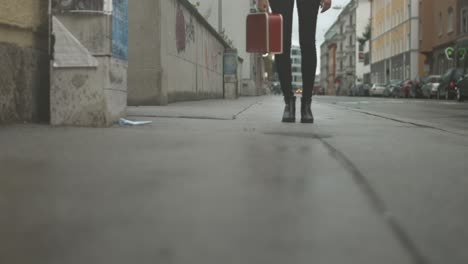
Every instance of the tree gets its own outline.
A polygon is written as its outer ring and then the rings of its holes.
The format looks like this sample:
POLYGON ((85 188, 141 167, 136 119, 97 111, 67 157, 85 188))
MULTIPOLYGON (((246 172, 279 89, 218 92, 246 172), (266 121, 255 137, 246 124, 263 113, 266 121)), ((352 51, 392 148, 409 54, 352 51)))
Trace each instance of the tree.
POLYGON ((370 41, 371 37, 371 22, 370 19, 366 27, 364 33, 363 31, 362 37, 358 37, 358 41, 361 46, 365 46, 363 45, 368 41, 370 41))

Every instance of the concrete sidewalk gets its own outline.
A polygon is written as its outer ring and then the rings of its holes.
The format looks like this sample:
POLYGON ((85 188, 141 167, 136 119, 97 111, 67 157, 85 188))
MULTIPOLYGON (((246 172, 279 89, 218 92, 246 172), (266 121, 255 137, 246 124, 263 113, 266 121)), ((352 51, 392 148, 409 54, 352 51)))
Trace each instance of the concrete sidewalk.
POLYGON ((163 118, 181 118, 204 119, 208 119, 231 120, 236 118, 236 116, 243 112, 253 105, 266 98, 264 97, 241 97, 236 100, 209 100, 193 101, 173 103, 166 106, 151 106, 129 107, 127 111, 129 118, 156 117, 163 118))
POLYGON ((99 129, 19 125, 0 128, 0 263, 31 264, 126 264, 130 263, 195 264, 241 263, 264 264, 330 264, 339 263, 362 264, 415 264, 440 263, 465 264, 468 259, 466 252, 468 221, 466 210, 466 162, 462 159, 468 152, 468 140, 462 137, 337 108, 320 102, 313 105, 317 124, 284 124, 280 122, 283 107, 281 97, 262 97, 228 101, 180 103, 186 108, 170 118, 144 117, 155 122, 146 126, 99 129), (448 165, 433 166, 439 161, 438 152, 452 162, 448 165), (236 115, 235 119, 205 119, 223 111, 222 117, 236 115), (178 118, 196 112, 200 113, 190 118, 178 118))

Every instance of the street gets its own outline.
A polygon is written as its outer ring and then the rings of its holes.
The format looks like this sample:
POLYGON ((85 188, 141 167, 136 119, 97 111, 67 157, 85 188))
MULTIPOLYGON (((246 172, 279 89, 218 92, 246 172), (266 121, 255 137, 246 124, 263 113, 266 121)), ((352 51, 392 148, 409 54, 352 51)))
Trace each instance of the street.
POLYGON ((163 107, 129 107, 129 119, 154 121, 151 125, 132 127, 115 125, 111 128, 74 128, 24 124, 0 127, 0 263, 23 264, 147 264, 216 264, 220 263, 285 264, 411 264, 468 264, 468 166, 465 159, 468 155, 468 104, 442 101, 339 97, 314 97, 313 108, 316 124, 285 124, 280 122, 283 108, 282 98, 278 96, 243 97, 238 100, 214 100, 178 103, 163 107))

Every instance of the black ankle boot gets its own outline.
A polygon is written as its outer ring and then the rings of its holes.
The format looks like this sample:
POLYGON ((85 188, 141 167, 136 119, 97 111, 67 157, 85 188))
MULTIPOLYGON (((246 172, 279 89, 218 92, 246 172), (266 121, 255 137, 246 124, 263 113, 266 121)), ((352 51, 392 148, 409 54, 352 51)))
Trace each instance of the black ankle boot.
POLYGON ((283 115, 282 122, 289 123, 294 123, 295 121, 296 101, 296 97, 293 96, 289 98, 285 98, 285 107, 283 115))
POLYGON ((314 123, 314 119, 311 108, 311 98, 302 98, 301 101, 301 123, 314 123))

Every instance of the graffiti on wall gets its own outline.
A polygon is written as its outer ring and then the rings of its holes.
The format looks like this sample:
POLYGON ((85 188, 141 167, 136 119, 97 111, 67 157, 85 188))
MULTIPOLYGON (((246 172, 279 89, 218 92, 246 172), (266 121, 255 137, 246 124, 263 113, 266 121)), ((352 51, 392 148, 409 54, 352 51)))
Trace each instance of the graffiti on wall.
POLYGON ((128 60, 128 0, 113 0, 112 13, 112 56, 124 60, 128 60))
POLYGON ((212 49, 207 47, 207 45, 205 42, 204 47, 204 66, 206 77, 208 78, 211 71, 216 72, 218 72, 218 68, 220 59, 220 57, 219 53, 212 49))
POLYGON ((188 45, 195 42, 195 27, 192 15, 186 21, 184 14, 184 13, 180 5, 179 4, 177 8, 176 21, 176 44, 177 50, 179 53, 185 50, 188 45))

